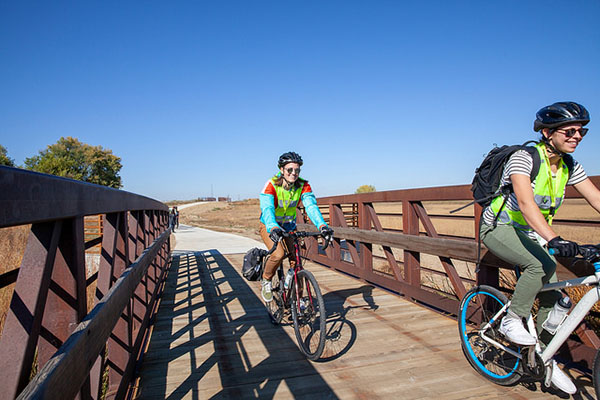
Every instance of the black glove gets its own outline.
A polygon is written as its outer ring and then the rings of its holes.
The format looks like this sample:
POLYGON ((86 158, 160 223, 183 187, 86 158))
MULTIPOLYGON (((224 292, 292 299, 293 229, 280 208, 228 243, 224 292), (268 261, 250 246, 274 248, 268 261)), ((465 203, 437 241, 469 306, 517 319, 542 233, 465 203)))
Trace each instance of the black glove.
POLYGON ((269 235, 270 239, 275 243, 276 243, 283 237, 283 233, 282 229, 276 227, 272 229, 269 235))
POLYGON ((320 229, 321 234, 325 237, 325 236, 329 236, 333 235, 334 232, 333 229, 326 225, 323 225, 320 229))
POLYGON ((559 235, 548 242, 548 247, 556 250, 556 255, 563 257, 572 257, 576 256, 579 252, 579 247, 577 243, 567 240, 562 239, 559 235))

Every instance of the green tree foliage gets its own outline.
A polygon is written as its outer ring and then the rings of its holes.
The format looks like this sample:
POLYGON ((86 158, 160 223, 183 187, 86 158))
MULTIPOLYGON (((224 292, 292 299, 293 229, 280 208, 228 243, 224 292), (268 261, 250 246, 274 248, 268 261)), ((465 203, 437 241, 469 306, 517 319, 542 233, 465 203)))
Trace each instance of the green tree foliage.
POLYGON ((62 137, 56 144, 50 145, 37 155, 25 160, 25 167, 31 170, 107 186, 119 189, 122 185, 119 172, 122 167, 120 158, 112 154, 112 150, 104 149, 100 146, 91 146, 71 137, 62 137))
POLYGON ((376 188, 372 185, 363 185, 359 187, 358 187, 355 192, 357 194, 362 193, 375 192, 376 190, 376 188))
POLYGON ((14 167, 14 160, 9 157, 8 158, 7 150, 4 146, 0 145, 0 165, 4 165, 14 167))

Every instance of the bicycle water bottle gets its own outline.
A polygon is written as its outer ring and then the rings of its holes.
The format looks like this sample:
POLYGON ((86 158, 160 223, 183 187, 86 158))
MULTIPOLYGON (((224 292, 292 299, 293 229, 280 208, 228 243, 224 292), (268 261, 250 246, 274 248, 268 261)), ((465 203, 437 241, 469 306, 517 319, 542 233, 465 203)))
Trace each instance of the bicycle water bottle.
POLYGON ((571 309, 572 304, 568 296, 565 296, 558 300, 555 304, 553 308, 548 315, 542 326, 545 330, 554 335, 559 327, 562 323, 566 317, 567 313, 571 309))
POLYGON ((284 287, 286 290, 289 289, 291 283, 293 278, 294 272, 292 268, 289 268, 284 281, 284 287))

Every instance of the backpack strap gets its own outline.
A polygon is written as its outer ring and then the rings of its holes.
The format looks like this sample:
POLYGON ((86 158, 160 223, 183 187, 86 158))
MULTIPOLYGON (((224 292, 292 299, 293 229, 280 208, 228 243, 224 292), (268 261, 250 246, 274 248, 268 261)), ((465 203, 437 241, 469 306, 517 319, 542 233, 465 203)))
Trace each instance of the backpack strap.
POLYGON ((574 161, 573 157, 569 154, 564 154, 562 158, 564 162, 568 169, 568 173, 569 179, 570 179, 573 173, 574 167, 574 161))
POLYGON ((535 180, 539 172, 541 161, 540 156, 538 150, 533 146, 529 145, 532 144, 536 145, 540 142, 534 141, 528 141, 522 144, 524 150, 526 151, 532 156, 533 164, 532 170, 530 174, 530 179, 532 183, 535 180))

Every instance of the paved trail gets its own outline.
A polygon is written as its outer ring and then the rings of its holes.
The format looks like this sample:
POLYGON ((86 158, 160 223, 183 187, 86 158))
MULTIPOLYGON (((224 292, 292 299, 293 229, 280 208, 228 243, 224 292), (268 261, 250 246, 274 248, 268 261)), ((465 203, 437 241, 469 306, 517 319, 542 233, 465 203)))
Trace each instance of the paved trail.
POLYGON ((187 253, 191 251, 201 251, 216 250, 222 254, 233 254, 246 253, 250 248, 257 247, 266 249, 265 245, 261 242, 248 238, 228 233, 218 232, 206 229, 199 228, 181 224, 174 234, 176 237, 176 245, 173 254, 187 253))

